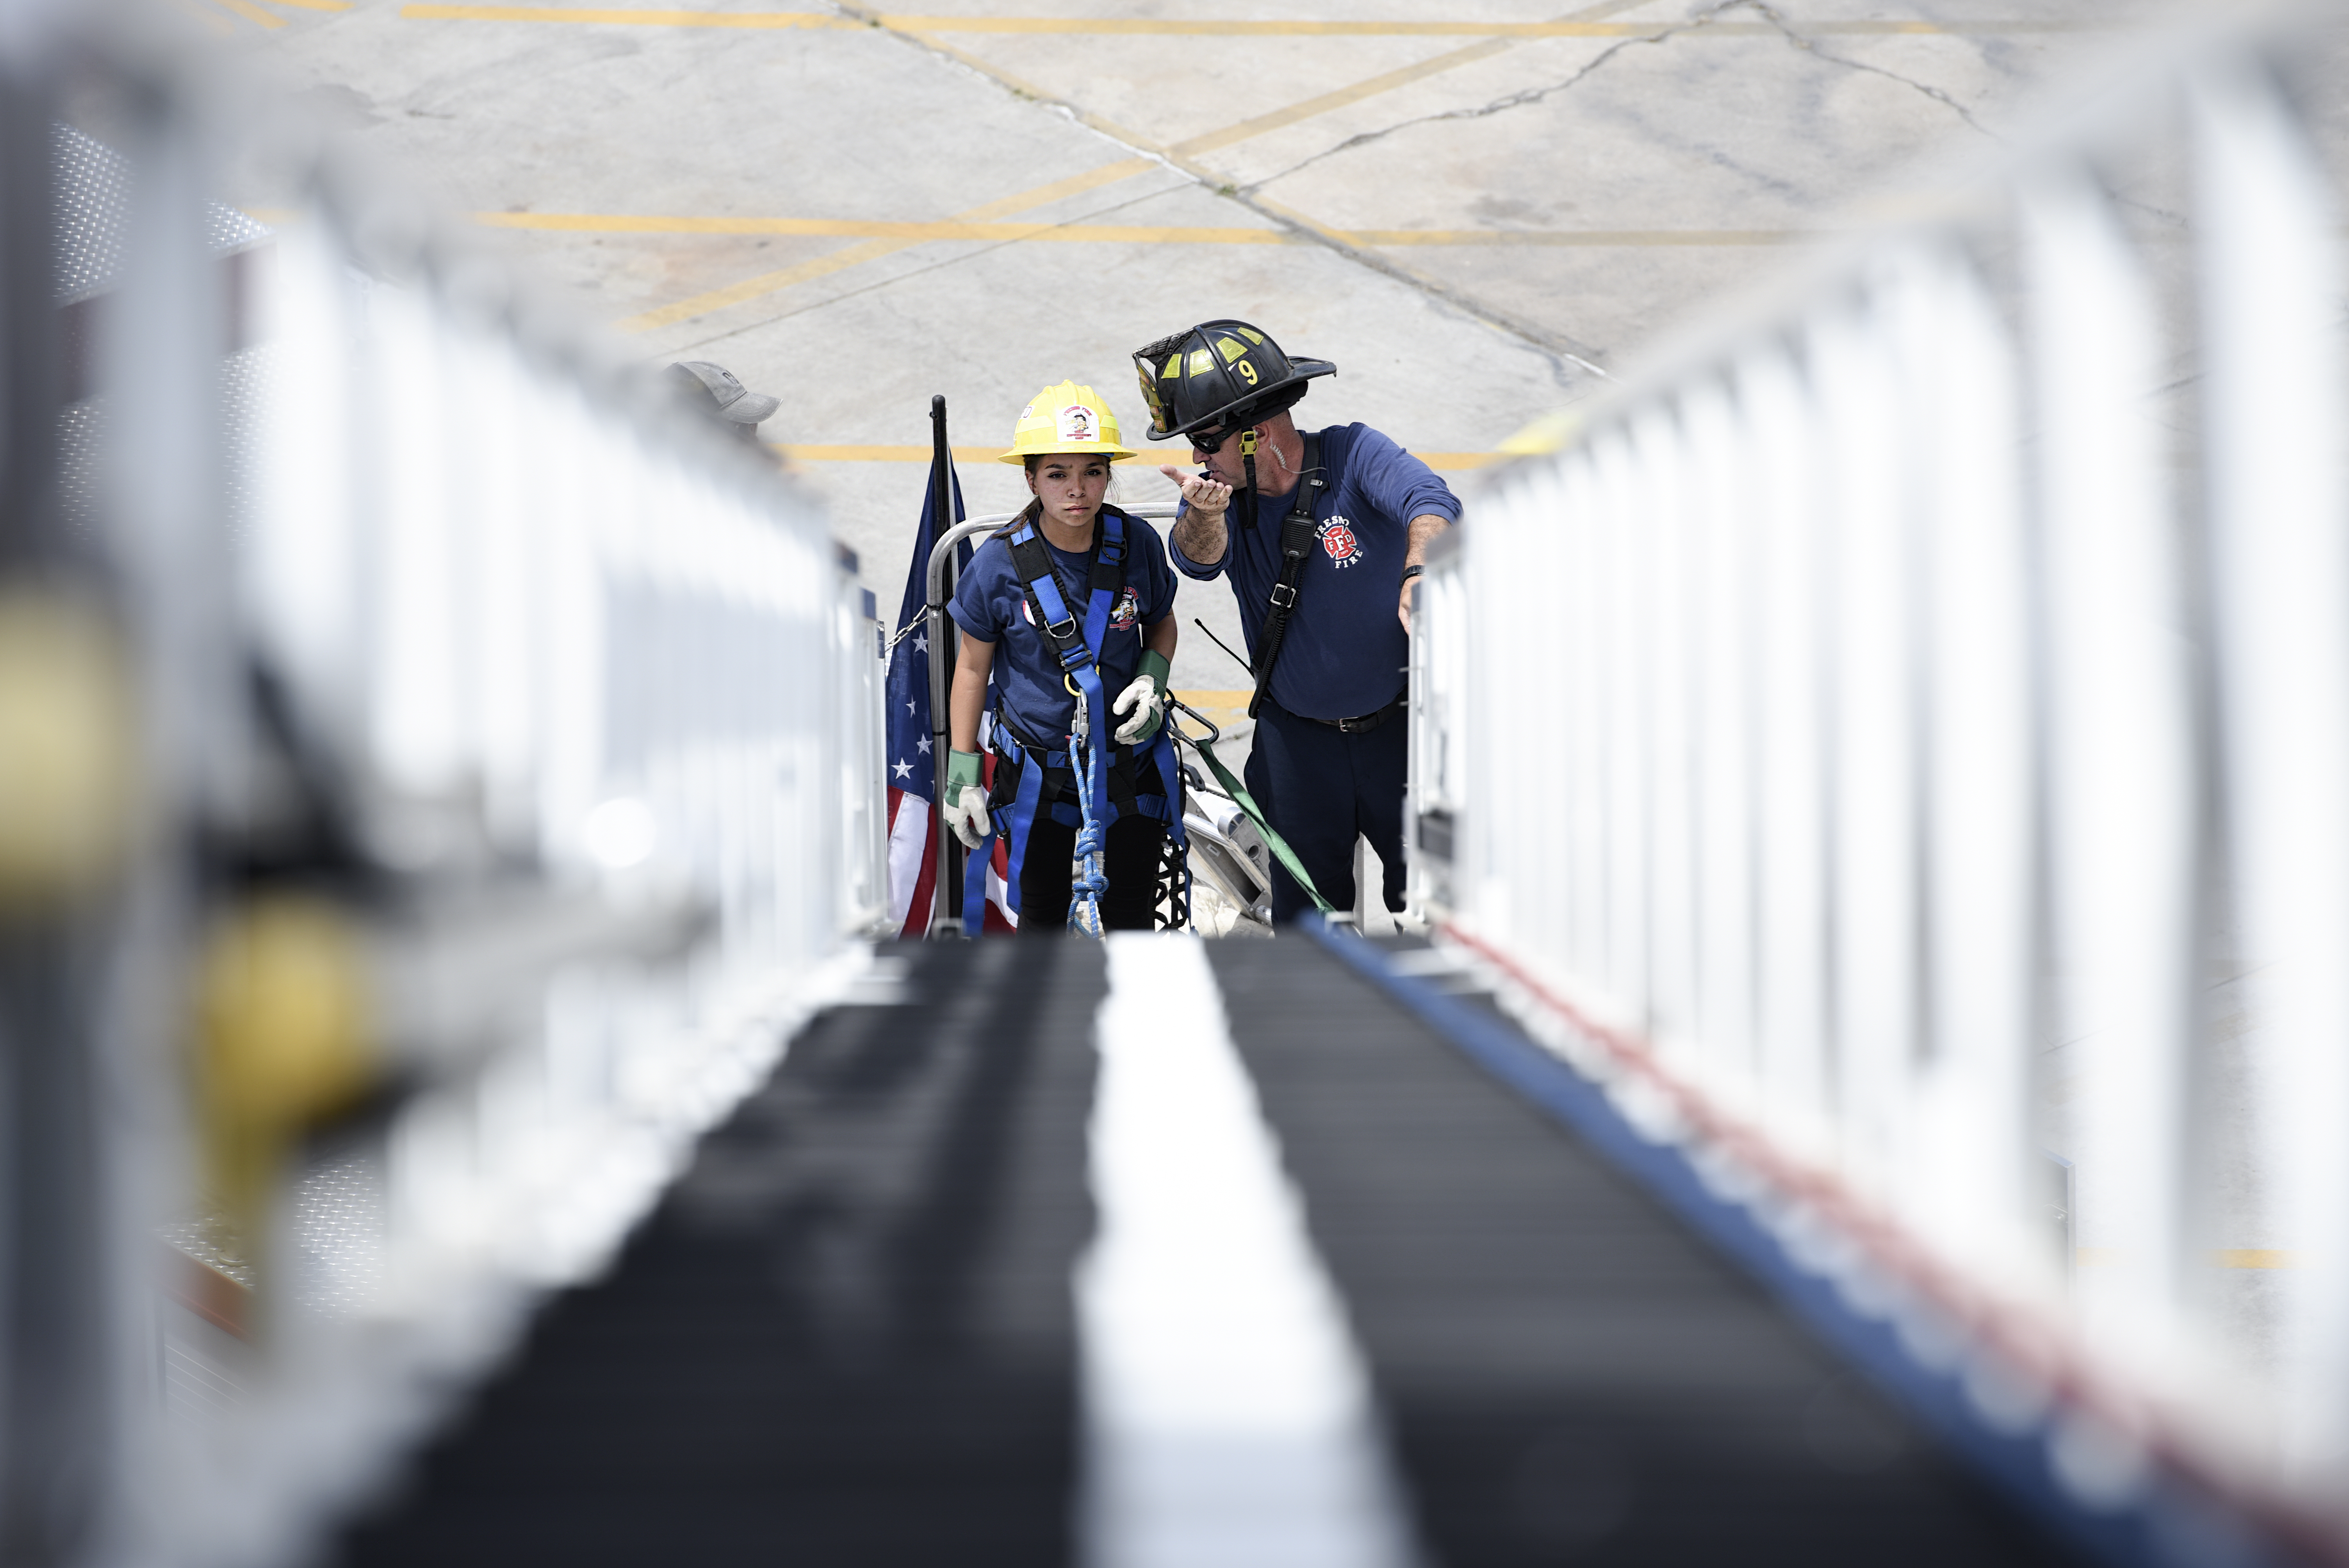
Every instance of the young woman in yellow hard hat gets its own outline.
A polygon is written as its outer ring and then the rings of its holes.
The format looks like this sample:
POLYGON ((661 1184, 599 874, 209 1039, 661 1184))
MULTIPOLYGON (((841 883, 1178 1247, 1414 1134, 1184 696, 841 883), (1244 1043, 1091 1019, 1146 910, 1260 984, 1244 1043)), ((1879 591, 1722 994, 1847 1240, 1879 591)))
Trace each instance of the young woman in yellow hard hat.
POLYGON ((1074 920, 1072 861, 1088 813, 1101 828, 1106 886, 1097 897, 1101 926, 1141 930, 1155 923, 1162 866, 1181 875, 1180 770, 1161 724, 1169 665, 1176 645, 1175 583, 1158 532, 1105 500, 1112 464, 1136 455, 1121 445, 1117 418, 1090 387, 1066 382, 1041 390, 1022 412, 1004 462, 1023 465, 1032 500, 1018 520, 986 541, 961 578, 949 609, 961 635, 951 696, 947 820, 974 850, 999 825, 1009 848, 1008 889, 1015 892, 1022 934, 1053 934, 1074 920), (980 724, 985 713, 996 761, 991 789, 981 787, 980 724), (1080 753, 1092 764, 1082 780, 1075 765, 1080 753))

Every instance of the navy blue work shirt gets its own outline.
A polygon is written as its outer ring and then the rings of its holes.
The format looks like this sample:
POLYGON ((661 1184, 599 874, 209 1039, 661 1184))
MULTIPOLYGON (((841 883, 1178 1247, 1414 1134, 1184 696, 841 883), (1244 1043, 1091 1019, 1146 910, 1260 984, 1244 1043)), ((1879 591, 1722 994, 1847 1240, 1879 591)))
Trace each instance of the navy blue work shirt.
MULTIPOLYGON (((996 646, 991 669, 1000 702, 1018 733, 1038 740, 1058 743, 1071 728, 1075 702, 1063 682, 1064 671, 1042 630, 1036 626, 1006 538, 998 534, 982 543, 957 583, 948 612, 962 632, 996 646)), ((1116 596, 1098 659, 1105 695, 1112 702, 1139 674, 1144 631, 1171 614, 1176 586, 1161 537, 1148 523, 1128 516, 1123 521, 1125 534, 1124 586, 1116 596)), ((1089 554, 1062 551, 1044 542, 1060 574, 1061 593, 1082 624, 1091 596, 1089 554)))
MULTIPOLYGON (((1421 461, 1380 432, 1358 423, 1322 430, 1319 436, 1324 485, 1313 508, 1319 549, 1309 556, 1271 682, 1271 696, 1286 710, 1309 718, 1341 719, 1376 713, 1402 695, 1409 642, 1397 613, 1411 519, 1428 514, 1456 522, 1461 506, 1448 486, 1421 461)), ((1281 526, 1297 497, 1257 498, 1257 524, 1252 531, 1239 528, 1240 495, 1236 491, 1226 519, 1228 542, 1223 559, 1195 563, 1176 546, 1173 563, 1186 574, 1204 581, 1228 573, 1237 596, 1251 659, 1256 655, 1271 591, 1279 579, 1281 526)))

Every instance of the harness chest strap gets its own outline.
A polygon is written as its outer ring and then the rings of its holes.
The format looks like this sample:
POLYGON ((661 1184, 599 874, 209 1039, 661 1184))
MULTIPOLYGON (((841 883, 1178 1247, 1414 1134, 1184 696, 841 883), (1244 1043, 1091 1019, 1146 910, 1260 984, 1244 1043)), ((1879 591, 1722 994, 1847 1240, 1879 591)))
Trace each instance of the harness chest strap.
POLYGON ((1326 483, 1320 477, 1320 437, 1318 432, 1303 434, 1303 461, 1296 495, 1282 525, 1279 544, 1282 558, 1278 579, 1268 594, 1268 608, 1254 662, 1257 683, 1247 708, 1248 717, 1255 717, 1266 696, 1299 594, 1304 567, 1313 547, 1316 499, 1326 483))
MULTIPOLYGON (((1104 507, 1087 577, 1087 603, 1081 624, 1068 603, 1054 562, 1032 520, 1013 524, 1005 541, 1031 615, 1078 694, 1085 725, 1096 735, 1107 735, 1107 709, 1098 661, 1117 597, 1126 584, 1127 521, 1123 513, 1104 507)), ((1005 880, 1015 890, 1022 879, 1028 824, 1047 805, 1043 788, 1048 769, 1077 763, 1072 754, 1019 738, 999 705, 994 748, 1016 770, 1015 794, 1009 803, 1005 880)), ((1148 755, 1156 759, 1162 795, 1150 797, 1138 779, 1122 779, 1109 765, 1111 745, 1090 746, 1080 789, 1095 813, 1112 806, 1119 814, 1141 810, 1145 799, 1158 799, 1166 812, 1169 834, 1179 847, 1185 841, 1179 806, 1179 782, 1172 746, 1163 732, 1148 755)), ((967 897, 966 926, 977 934, 984 907, 967 897)), ((1038 913, 1021 910, 1023 922, 1038 913)))
MULTIPOLYGON (((1088 574, 1088 600, 1081 626, 1061 593, 1059 577, 1035 521, 1020 522, 1007 543, 1034 617, 1083 705, 1086 722, 1097 736, 1109 734, 1108 715, 1098 661, 1116 598, 1125 583, 1126 534, 1123 514, 1105 507, 1100 514, 1095 549, 1088 574)), ((1104 748, 1094 746, 1082 788, 1094 810, 1106 812, 1104 748)))
MULTIPOLYGON (((1032 523, 1019 524, 1007 542, 1035 619, 1071 678, 1102 700, 1108 695, 1101 687, 1097 661, 1117 593, 1128 584, 1124 565, 1128 544, 1124 516, 1112 508, 1103 508, 1097 549, 1087 576, 1091 600, 1081 630, 1067 608, 1052 561, 1032 523)), ((1132 749, 1103 743, 1097 751, 1105 758, 1123 750, 1134 759, 1136 777, 1131 784, 1103 763, 1108 801, 1120 813, 1137 810, 1144 798, 1166 800, 1168 831, 1180 842, 1183 839, 1177 779, 1172 748, 1152 741, 1132 749), (1162 793, 1153 798, 1138 775, 1154 759, 1162 793)), ((1046 769, 1068 765, 1067 752, 1019 737, 999 714, 999 736, 1014 745, 1015 756, 1040 757, 1046 769)), ((1107 709, 1097 700, 1087 711, 1097 735, 1109 735, 1107 709)))
POLYGON ((1088 601, 1081 628, 1061 593, 1060 579, 1035 522, 1021 521, 1007 543, 1036 621, 1065 671, 1081 679, 1081 671, 1095 665, 1117 593, 1124 584, 1125 536, 1121 514, 1104 507, 1088 578, 1088 601))

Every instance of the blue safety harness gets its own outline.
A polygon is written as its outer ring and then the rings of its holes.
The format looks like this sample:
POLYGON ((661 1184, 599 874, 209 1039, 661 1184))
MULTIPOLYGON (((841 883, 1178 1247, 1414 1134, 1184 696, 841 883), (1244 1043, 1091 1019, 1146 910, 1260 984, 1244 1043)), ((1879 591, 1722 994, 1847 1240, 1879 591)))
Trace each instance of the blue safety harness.
MULTIPOLYGON (((1179 760, 1166 725, 1131 754, 1131 794, 1111 765, 1114 744, 1109 699, 1098 661, 1118 595, 1125 586, 1126 517, 1114 508, 1103 507, 1098 523, 1098 547, 1089 573, 1085 608, 1081 621, 1067 603, 1046 545, 1030 519, 1013 523, 1006 542, 1034 618, 1083 709, 1083 731, 1050 738, 1021 737, 1007 722, 997 693, 990 743, 999 760, 1017 772, 1016 794, 994 814, 1007 838, 1007 892, 1015 904, 1031 824, 1040 810, 1049 810, 1061 824, 1079 830, 1069 925, 1098 936, 1102 850, 1108 825, 1131 810, 1160 821, 1179 851, 1187 846, 1182 821, 1179 760), (1078 773, 1078 801, 1046 803, 1043 794, 1049 772, 1064 769, 1078 773)), ((983 872, 965 878, 965 927, 975 937, 984 928, 985 879, 983 872)), ((991 851, 990 841, 973 853, 974 871, 991 851)), ((1020 911, 1022 922, 1042 912, 1020 911)))

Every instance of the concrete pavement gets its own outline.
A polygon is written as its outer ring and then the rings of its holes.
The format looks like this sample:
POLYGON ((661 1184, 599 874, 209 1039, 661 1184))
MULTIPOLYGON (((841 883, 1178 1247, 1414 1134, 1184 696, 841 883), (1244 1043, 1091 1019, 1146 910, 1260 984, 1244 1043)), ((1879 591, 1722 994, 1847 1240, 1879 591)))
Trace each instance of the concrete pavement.
MULTIPOLYGON (((1313 421, 1370 421, 1468 484, 1479 458, 1529 418, 1585 394, 1666 325, 1766 271, 1918 160, 1989 139, 2015 122, 2033 85, 2120 42, 2149 8, 2120 0, 1918 0, 1897 5, 1616 1, 1571 8, 1522 0, 1435 7, 1403 0, 1264 0, 1210 18, 1166 3, 929 0, 922 16, 815 5, 790 12, 730 0, 663 10, 324 0, 186 0, 213 8, 299 91, 491 226, 656 362, 715 358, 784 404, 766 430, 828 502, 884 603, 895 605, 920 494, 929 395, 947 394, 969 504, 999 511, 1025 500, 1017 470, 988 461, 1034 389, 1068 376, 1100 387, 1133 433, 1144 422, 1127 356, 1136 346, 1200 318, 1234 314, 1341 367, 1303 407, 1313 421)), ((1238 670, 1194 631, 1176 659, 1178 688, 1230 690, 1238 670)), ((1182 608, 1237 640, 1227 592, 1189 591, 1182 608)), ((1170 487, 1143 461, 1120 474, 1125 500, 1164 500, 1170 487)))

